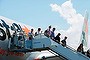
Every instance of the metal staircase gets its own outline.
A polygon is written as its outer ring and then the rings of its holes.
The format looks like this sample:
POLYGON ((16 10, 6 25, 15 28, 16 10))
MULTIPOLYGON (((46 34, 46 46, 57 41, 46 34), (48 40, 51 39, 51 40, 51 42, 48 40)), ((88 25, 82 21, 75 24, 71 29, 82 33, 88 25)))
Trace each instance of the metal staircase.
MULTIPOLYGON (((27 52, 38 51, 47 50, 51 50, 57 54, 61 57, 61 56, 66 60, 90 60, 90 58, 85 55, 70 48, 64 47, 60 44, 59 44, 51 39, 41 34, 42 35, 35 36, 35 38, 31 40, 24 40, 24 45, 23 43, 24 47, 22 48, 17 49, 19 48, 15 48, 11 49, 11 51, 18 52, 27 52)), ((20 44, 20 45, 16 43, 17 46, 22 46, 22 44, 20 44)), ((16 42, 18 42, 17 37, 16 38, 16 42)))
POLYGON ((63 56, 66 60, 90 60, 90 58, 89 58, 85 55, 81 53, 66 47, 64 47, 60 44, 58 44, 58 43, 54 41, 49 38, 48 38, 43 35, 39 36, 38 36, 33 40, 32 41, 33 43, 32 44, 33 48, 31 49, 36 49, 47 48, 58 54, 59 56, 63 56))

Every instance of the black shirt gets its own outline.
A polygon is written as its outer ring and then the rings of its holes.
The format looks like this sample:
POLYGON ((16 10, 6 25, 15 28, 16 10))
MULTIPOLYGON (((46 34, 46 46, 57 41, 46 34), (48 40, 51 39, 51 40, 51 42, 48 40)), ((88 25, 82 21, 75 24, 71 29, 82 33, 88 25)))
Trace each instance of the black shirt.
POLYGON ((63 40, 61 41, 63 46, 66 46, 66 40, 63 40))
POLYGON ((57 35, 54 39, 58 42, 60 42, 60 37, 57 35))

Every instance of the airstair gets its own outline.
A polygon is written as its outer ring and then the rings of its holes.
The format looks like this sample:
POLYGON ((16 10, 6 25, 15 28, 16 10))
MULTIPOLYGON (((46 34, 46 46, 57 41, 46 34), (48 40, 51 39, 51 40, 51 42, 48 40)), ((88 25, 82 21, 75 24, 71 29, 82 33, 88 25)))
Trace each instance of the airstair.
MULTIPOLYGON (((65 58, 65 60, 90 60, 90 58, 83 54, 72 49, 68 47, 64 47, 60 44, 45 36, 43 35, 45 34, 40 34, 42 35, 35 36, 35 38, 31 40, 26 39, 28 40, 24 39, 23 42, 25 43, 21 44, 13 43, 17 46, 19 46, 23 48, 18 48, 20 49, 16 48, 12 48, 11 51, 18 52, 27 52, 38 51, 47 50, 51 50, 57 54, 61 57, 61 56, 65 58), (22 47, 22 46, 23 46, 24 47, 22 47)), ((16 36, 15 39, 17 39, 17 38, 16 36)), ((17 41, 19 40, 15 40, 17 41)))
POLYGON ((60 44, 58 44, 58 43, 54 41, 49 38, 45 37, 47 36, 41 35, 40 36, 36 36, 35 39, 32 40, 32 49, 40 49, 40 50, 44 48, 45 50, 45 48, 48 49, 49 49, 56 53, 60 56, 62 56, 67 60, 90 60, 90 58, 89 58, 85 55, 72 49, 68 47, 64 47, 60 44))

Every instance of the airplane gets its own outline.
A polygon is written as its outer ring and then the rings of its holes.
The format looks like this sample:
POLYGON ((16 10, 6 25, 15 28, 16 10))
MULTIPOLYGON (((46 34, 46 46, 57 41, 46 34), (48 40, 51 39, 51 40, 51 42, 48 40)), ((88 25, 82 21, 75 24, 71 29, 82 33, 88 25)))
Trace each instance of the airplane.
MULTIPOLYGON (((63 47, 59 44, 53 41, 51 42, 54 42, 56 45, 49 46, 49 48, 52 50, 41 51, 42 49, 37 52, 32 52, 31 48, 31 44, 29 47, 30 48, 29 50, 28 48, 25 44, 27 40, 28 35, 27 37, 28 32, 30 32, 29 28, 30 29, 33 27, 30 27, 24 24, 13 21, 4 17, 0 16, 0 59, 3 60, 16 60, 17 57, 17 60, 42 60, 44 58, 48 60, 51 60, 49 59, 54 60, 52 59, 57 60, 55 59, 60 60, 65 60, 69 59, 73 60, 71 59, 75 60, 75 58, 76 57, 78 57, 77 60, 78 58, 81 59, 90 60, 89 58, 84 55, 81 55, 83 54, 76 52, 78 51, 73 51, 73 50, 69 48, 65 48, 63 47), (23 41, 21 42, 20 43, 20 44, 16 42, 20 39, 17 38, 21 37, 24 39, 20 41, 23 41), (72 54, 71 57, 70 59, 70 55, 66 54, 65 52, 67 52, 68 50, 69 54, 72 54), (63 56, 59 55, 62 53, 63 56), (52 52, 54 51, 57 53, 52 52), (65 56, 67 57, 62 57, 65 56), (14 39, 13 37, 14 35, 14 39), (27 49, 25 49, 26 47, 27 49), (72 56, 76 56, 74 57, 72 56), (64 51, 63 50, 64 48, 64 51)), ((39 40, 36 41, 38 42, 34 42, 38 44, 37 45, 33 47, 36 48, 36 47, 43 48, 44 46, 45 44, 46 46, 46 44, 41 43, 41 42, 45 41, 43 40, 42 39, 40 43, 39 40), (36 46, 38 45, 39 42, 43 47, 39 45, 40 46, 36 46)), ((50 41, 48 42, 49 44, 51 39, 47 38, 46 37, 47 41, 50 41)), ((44 35, 43 37, 45 37, 44 35)), ((48 45, 47 43, 47 47, 48 45)))
POLYGON ((20 33, 25 33, 26 37, 27 35, 30 31, 31 28, 34 28, 25 24, 21 23, 15 21, 2 16, 0 16, 0 60, 17 60, 15 59, 20 60, 35 60, 33 59, 37 60, 38 58, 38 60, 42 58, 43 56, 47 57, 45 56, 50 57, 47 59, 51 60, 50 59, 51 56, 52 58, 53 59, 58 59, 56 60, 61 59, 56 56, 56 58, 54 57, 55 55, 46 50, 44 51, 30 52, 14 52, 9 50, 13 50, 11 49, 16 48, 18 47, 13 45, 16 43, 10 43, 12 38, 11 38, 16 31, 18 35, 20 33))

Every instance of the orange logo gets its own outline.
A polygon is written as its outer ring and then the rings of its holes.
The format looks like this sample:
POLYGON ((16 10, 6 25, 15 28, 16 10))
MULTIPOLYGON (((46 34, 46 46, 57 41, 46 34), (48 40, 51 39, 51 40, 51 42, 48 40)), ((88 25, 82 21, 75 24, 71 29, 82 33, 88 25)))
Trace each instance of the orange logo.
POLYGON ((28 36, 28 34, 30 31, 25 25, 24 28, 21 29, 24 31, 28 36))

